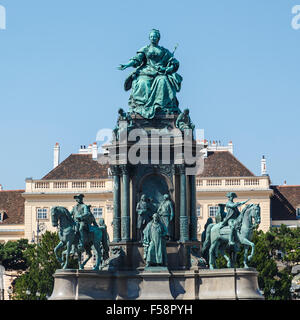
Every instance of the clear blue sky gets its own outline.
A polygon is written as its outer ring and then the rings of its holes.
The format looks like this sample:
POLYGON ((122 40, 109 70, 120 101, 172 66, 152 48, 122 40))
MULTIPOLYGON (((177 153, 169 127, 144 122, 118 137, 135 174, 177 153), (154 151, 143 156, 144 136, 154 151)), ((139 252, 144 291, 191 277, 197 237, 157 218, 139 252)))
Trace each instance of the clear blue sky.
POLYGON ((300 4, 300 0, 219 0, 153 1, 137 0, 86 1, 65 0, 0 0, 7 12, 7 29, 0 31, 0 106, 1 110, 0 161, 0 182, 6 190, 24 188, 26 177, 40 178, 53 168, 53 146, 58 141, 61 146, 61 159, 66 158, 71 153, 76 153, 81 145, 95 142, 98 129, 114 127, 119 107, 127 109, 128 93, 122 90, 128 70, 122 72, 116 69, 119 64, 127 62, 139 48, 147 44, 149 31, 154 27, 161 31, 161 45, 172 50, 175 44, 180 43, 175 56, 181 62, 179 72, 183 77, 182 91, 178 94, 181 110, 189 106, 192 119, 197 128, 204 128, 207 140, 220 140, 225 144, 232 139, 237 158, 256 174, 260 174, 260 157, 266 155, 268 171, 274 184, 281 184, 285 180, 290 184, 300 184, 300 133, 300 100, 300 30, 295 30, 291 27, 292 7, 300 4))

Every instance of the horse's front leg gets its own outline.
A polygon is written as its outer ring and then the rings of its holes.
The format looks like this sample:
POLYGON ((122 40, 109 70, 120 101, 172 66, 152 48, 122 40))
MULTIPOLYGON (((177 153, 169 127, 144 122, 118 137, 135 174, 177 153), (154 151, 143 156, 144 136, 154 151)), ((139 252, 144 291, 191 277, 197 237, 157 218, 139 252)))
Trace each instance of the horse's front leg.
POLYGON ((101 248, 100 245, 96 244, 98 245, 94 245, 94 248, 96 252, 97 260, 96 258, 96 263, 93 268, 93 270, 99 270, 100 268, 101 262, 102 262, 101 258, 102 258, 101 252, 101 248))
POLYGON ((63 269, 67 269, 69 260, 69 257, 71 249, 71 243, 69 242, 67 242, 67 249, 65 251, 65 262, 63 268, 63 269))
POLYGON ((89 249, 90 250, 86 250, 86 252, 88 256, 80 266, 80 270, 83 270, 85 265, 86 265, 86 264, 90 259, 92 256, 91 250, 89 249))
POLYGON ((81 250, 79 250, 77 251, 78 257, 78 266, 79 270, 83 269, 81 268, 82 254, 81 250))
POLYGON ((219 250, 220 254, 224 257, 227 262, 227 268, 231 268, 232 266, 231 260, 230 259, 226 254, 223 246, 219 246, 219 250))
POLYGON ((60 248, 64 246, 64 244, 61 240, 58 245, 55 247, 54 252, 56 257, 59 262, 59 263, 63 263, 63 261, 61 257, 59 257, 58 252, 57 252, 60 248))
POLYGON ((243 262, 244 264, 244 268, 248 268, 247 261, 248 254, 249 246, 245 245, 244 250, 244 258, 243 262))
POLYGON ((254 243, 245 238, 244 238, 241 243, 246 246, 245 250, 244 259, 244 267, 248 269, 247 260, 250 261, 253 257, 255 249, 255 247, 254 243), (247 256, 249 247, 251 247, 251 252, 249 256, 247 256))
POLYGON ((216 246, 216 240, 213 244, 212 242, 211 245, 209 249, 209 267, 210 269, 214 269, 215 268, 216 258, 215 248, 216 246))

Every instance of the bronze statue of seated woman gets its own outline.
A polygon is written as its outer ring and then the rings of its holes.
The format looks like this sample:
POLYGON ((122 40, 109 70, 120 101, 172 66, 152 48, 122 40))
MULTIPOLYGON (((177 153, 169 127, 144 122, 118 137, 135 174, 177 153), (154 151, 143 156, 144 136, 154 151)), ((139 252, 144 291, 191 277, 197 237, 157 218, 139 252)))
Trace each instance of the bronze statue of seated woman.
POLYGON ((178 105, 178 101, 176 97, 176 92, 179 92, 181 88, 182 77, 176 73, 179 67, 179 62, 174 57, 174 52, 172 53, 167 49, 158 45, 160 38, 160 32, 154 28, 149 34, 150 44, 141 48, 133 58, 131 58, 127 64, 121 64, 118 70, 124 70, 129 67, 137 68, 129 76, 126 80, 124 87, 126 91, 132 89, 129 100, 130 112, 138 113, 143 117, 147 119, 153 119, 158 109, 168 113, 179 113, 178 105))

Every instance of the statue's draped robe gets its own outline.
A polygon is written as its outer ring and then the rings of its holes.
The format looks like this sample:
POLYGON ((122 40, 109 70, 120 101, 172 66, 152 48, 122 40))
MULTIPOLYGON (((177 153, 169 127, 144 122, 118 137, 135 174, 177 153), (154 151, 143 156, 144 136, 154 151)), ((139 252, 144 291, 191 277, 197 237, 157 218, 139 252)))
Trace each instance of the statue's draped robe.
POLYGON ((140 229, 146 224, 150 221, 149 211, 149 207, 147 202, 141 200, 137 205, 136 212, 137 210, 138 215, 137 224, 137 228, 140 229))
POLYGON ((179 63, 168 50, 160 46, 152 47, 149 45, 142 48, 138 51, 136 56, 130 60, 134 62, 133 66, 137 68, 125 81, 125 90, 132 89, 129 101, 130 110, 148 119, 152 119, 155 115, 157 109, 160 108, 165 111, 174 112, 179 112, 178 105, 178 101, 176 97, 176 92, 179 92, 181 87, 182 77, 176 73, 179 67, 179 63), (171 74, 164 74, 159 71, 159 67, 169 67, 172 66, 173 70, 171 74))
POLYGON ((160 205, 158 209, 158 212, 160 216, 161 221, 164 223, 168 231, 168 235, 171 235, 170 220, 173 219, 174 215, 173 206, 171 201, 169 200, 164 200, 160 205))
POLYGON ((191 121, 190 116, 183 113, 181 113, 178 117, 176 121, 176 127, 182 131, 186 129, 194 129, 194 126, 191 121))
POLYGON ((150 264, 155 264, 166 265, 167 261, 166 242, 165 237, 167 234, 167 230, 164 224, 160 222, 155 223, 154 221, 150 221, 147 225, 144 231, 144 238, 143 243, 149 245, 147 251, 146 262, 150 264))

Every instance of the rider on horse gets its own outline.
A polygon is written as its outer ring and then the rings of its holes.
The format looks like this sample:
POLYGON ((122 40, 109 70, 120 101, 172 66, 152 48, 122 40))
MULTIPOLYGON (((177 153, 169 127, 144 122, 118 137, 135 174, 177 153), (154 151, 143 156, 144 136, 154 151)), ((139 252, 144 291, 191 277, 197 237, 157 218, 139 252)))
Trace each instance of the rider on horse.
POLYGON ((80 236, 80 244, 79 244, 83 249, 88 235, 90 231, 90 227, 91 225, 98 226, 98 225, 93 214, 92 214, 90 210, 90 206, 87 205, 83 203, 83 199, 84 195, 83 194, 79 194, 74 196, 74 198, 77 202, 77 205, 72 208, 71 214, 76 223, 76 232, 79 232, 80 236))
POLYGON ((235 245, 234 239, 234 235, 236 230, 236 223, 235 223, 237 218, 240 214, 240 212, 238 208, 239 207, 249 201, 249 199, 245 201, 241 202, 238 202, 234 203, 233 199, 238 197, 237 196, 234 192, 230 192, 226 195, 228 199, 229 199, 225 206, 226 208, 227 214, 224 219, 221 223, 220 228, 221 228, 227 225, 230 227, 229 241, 229 245, 233 246, 234 245, 235 245))

